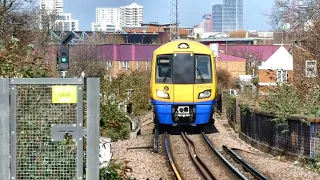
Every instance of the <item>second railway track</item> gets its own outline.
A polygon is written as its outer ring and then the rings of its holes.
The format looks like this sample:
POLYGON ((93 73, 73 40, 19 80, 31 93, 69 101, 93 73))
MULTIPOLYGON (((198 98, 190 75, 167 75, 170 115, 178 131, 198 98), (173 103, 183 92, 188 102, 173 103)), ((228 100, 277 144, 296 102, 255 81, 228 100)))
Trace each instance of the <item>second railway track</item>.
POLYGON ((249 165, 232 151, 233 150, 224 146, 225 154, 217 151, 205 133, 203 132, 199 135, 195 135, 191 136, 186 134, 185 132, 181 132, 180 136, 169 136, 166 132, 164 140, 166 153, 168 157, 171 166, 174 172, 176 179, 180 180, 183 179, 204 179, 208 180, 221 179, 267 179, 261 174, 256 170, 249 165), (240 163, 236 166, 238 167, 241 165, 245 171, 239 171, 239 169, 235 167, 225 158, 226 154, 230 155, 228 158, 232 157, 235 162, 240 163), (246 171, 251 173, 244 173, 248 176, 246 176, 242 173, 246 171), (189 158, 191 162, 187 160, 189 158))

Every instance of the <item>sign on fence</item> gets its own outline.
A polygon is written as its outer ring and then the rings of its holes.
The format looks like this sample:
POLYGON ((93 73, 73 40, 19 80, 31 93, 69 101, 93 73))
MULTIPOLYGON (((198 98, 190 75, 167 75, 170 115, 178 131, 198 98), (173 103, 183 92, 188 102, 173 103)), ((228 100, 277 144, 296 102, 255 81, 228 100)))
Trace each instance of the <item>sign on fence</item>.
POLYGON ((52 103, 70 103, 74 104, 77 103, 77 86, 52 86, 52 103))

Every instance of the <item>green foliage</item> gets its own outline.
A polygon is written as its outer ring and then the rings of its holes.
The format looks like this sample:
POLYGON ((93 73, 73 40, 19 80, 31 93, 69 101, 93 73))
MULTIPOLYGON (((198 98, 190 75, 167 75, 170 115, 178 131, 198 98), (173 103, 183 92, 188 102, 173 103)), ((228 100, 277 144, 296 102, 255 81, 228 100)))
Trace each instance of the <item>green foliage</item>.
POLYGON ((320 117, 320 90, 315 88, 316 89, 309 89, 305 97, 303 105, 303 106, 302 110, 301 108, 302 114, 307 115, 311 117, 320 117))
POLYGON ((148 102, 149 101, 150 87, 150 72, 133 71, 128 74, 120 74, 116 77, 118 78, 113 78, 111 82, 106 84, 104 88, 104 90, 105 94, 109 96, 113 96, 113 98, 108 100, 116 101, 114 102, 118 103, 124 102, 126 101, 127 103, 131 102, 133 106, 133 113, 137 115, 140 115, 151 109, 151 107, 148 102), (131 89, 135 90, 129 100, 128 99, 128 90, 130 90, 131 89))
POLYGON ((120 74, 115 78, 112 79, 112 81, 104 80, 101 84, 101 88, 104 95, 101 102, 101 122, 100 124, 102 129, 103 135, 110 137, 114 141, 121 139, 127 138, 129 134, 130 130, 130 123, 129 118, 125 115, 124 111, 118 109, 118 104, 122 103, 123 105, 127 104, 132 103, 133 113, 136 115, 141 115, 147 111, 151 109, 151 107, 148 102, 149 101, 150 77, 149 72, 144 72, 134 71, 127 74, 120 74), (131 88, 135 91, 133 93, 130 97, 128 92, 131 88))
POLYGON ((129 169, 127 166, 122 163, 117 163, 112 160, 108 166, 106 167, 100 168, 99 177, 100 180, 132 180, 134 179, 126 175, 127 168, 128 169, 129 169))
MULTIPOLYGON (((301 107, 299 94, 297 90, 292 86, 288 84, 283 84, 278 86, 278 88, 272 89, 270 89, 270 93, 265 99, 265 100, 260 102, 260 107, 264 110, 265 110, 278 113, 277 117, 272 120, 276 122, 276 125, 280 126, 287 127, 288 123, 287 120, 290 115, 294 114, 298 114, 299 110, 300 106, 301 107)), ((287 132, 286 128, 282 133, 287 132)))
POLYGON ((233 106, 234 108, 236 98, 234 96, 230 95, 228 95, 227 98, 227 109, 233 109, 233 106))
MULTIPOLYGON (((261 108, 268 111, 275 112, 278 114, 276 118, 272 119, 280 126, 287 127, 288 125, 287 119, 291 115, 298 114, 302 115, 306 115, 310 117, 320 117, 320 94, 319 89, 310 89, 307 94, 302 96, 296 88, 290 85, 286 84, 282 84, 275 88, 270 90, 270 94, 262 101, 259 104, 261 108)), ((304 120, 302 120, 303 123, 310 124, 304 120)), ((282 133, 287 132, 286 128, 282 133)))
POLYGON ((259 78, 257 77, 253 77, 255 78, 252 78, 251 82, 256 86, 257 86, 259 82, 259 78))
POLYGON ((113 140, 111 141, 116 141, 120 139, 127 138, 129 135, 130 129, 129 131, 130 126, 130 122, 128 118, 129 117, 126 117, 124 113, 119 110, 116 104, 112 104, 109 102, 101 105, 101 115, 100 126, 103 130, 103 135, 111 138, 113 140))
POLYGON ((49 68, 44 65, 42 58, 36 56, 31 54, 31 52, 34 48, 34 44, 28 44, 26 47, 20 44, 20 40, 12 36, 11 41, 5 43, 0 40, 0 76, 3 77, 48 77, 50 73, 49 68))
POLYGON ((249 108, 248 104, 242 104, 241 103, 240 108, 243 114, 246 114, 249 110, 249 108))

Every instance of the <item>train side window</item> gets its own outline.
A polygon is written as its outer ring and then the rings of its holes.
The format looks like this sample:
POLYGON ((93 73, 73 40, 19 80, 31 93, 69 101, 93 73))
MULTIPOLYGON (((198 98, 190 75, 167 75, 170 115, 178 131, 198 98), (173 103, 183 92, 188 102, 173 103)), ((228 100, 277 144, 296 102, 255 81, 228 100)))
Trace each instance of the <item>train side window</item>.
POLYGON ((211 65, 210 56, 204 55, 197 55, 195 56, 196 62, 196 69, 197 67, 196 76, 196 80, 197 82, 201 82, 201 78, 202 78, 208 83, 210 83, 212 80, 212 74, 211 65))
POLYGON ((164 57, 159 57, 156 62, 156 81, 159 83, 170 83, 172 82, 171 78, 172 74, 171 67, 171 58, 167 56, 162 56, 164 57))

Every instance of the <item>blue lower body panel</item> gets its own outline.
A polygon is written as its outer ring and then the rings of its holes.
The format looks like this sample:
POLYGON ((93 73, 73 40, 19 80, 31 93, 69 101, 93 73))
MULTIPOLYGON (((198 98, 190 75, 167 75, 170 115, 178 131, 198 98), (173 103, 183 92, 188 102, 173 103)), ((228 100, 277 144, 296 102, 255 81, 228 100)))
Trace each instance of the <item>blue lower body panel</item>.
MULTIPOLYGON (((202 124, 206 124, 211 120, 212 116, 213 107, 215 103, 215 100, 208 100, 210 101, 195 103, 183 103, 183 105, 194 105, 195 107, 195 120, 192 124, 198 125, 202 124)), ((175 123, 172 118, 172 106, 174 105, 178 105, 178 103, 171 103, 159 101, 153 101, 155 112, 157 117, 160 124, 170 125, 175 124, 175 123)))

